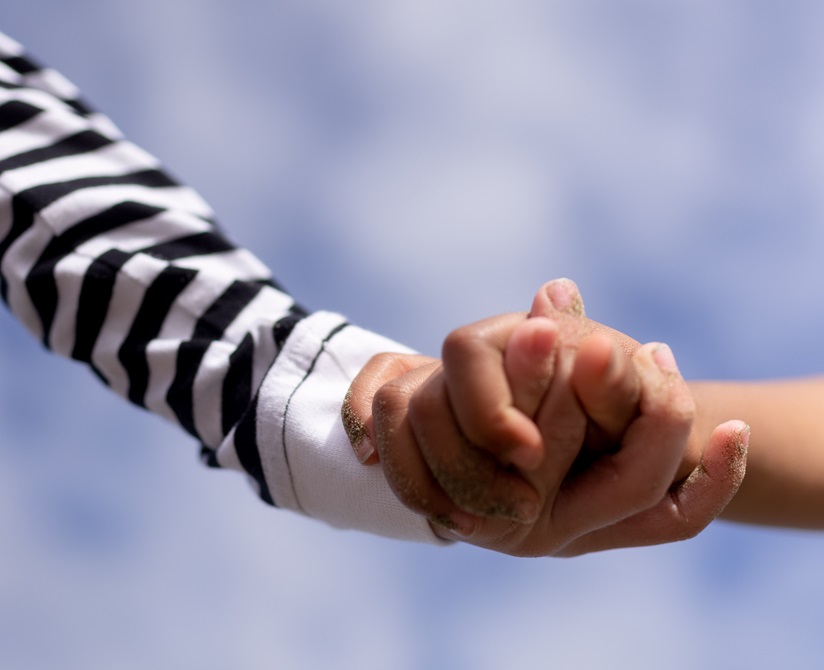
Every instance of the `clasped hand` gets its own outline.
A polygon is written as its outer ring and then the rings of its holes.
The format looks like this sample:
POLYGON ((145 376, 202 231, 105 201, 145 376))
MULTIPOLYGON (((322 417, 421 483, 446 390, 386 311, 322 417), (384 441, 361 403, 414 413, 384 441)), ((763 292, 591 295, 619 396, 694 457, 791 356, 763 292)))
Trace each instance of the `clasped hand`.
POLYGON ((518 556, 573 555, 614 548, 670 542, 693 537, 714 520, 734 496, 744 476, 749 429, 742 421, 730 421, 717 427, 705 445, 690 439, 696 407, 668 346, 654 343, 642 346, 630 338, 585 318, 578 288, 570 280, 555 280, 540 288, 529 313, 498 316, 453 331, 444 342, 442 361, 419 355, 381 354, 371 359, 351 385, 344 411, 365 429, 352 436, 354 448, 366 466, 379 462, 393 491, 405 505, 428 518, 437 535, 518 556))

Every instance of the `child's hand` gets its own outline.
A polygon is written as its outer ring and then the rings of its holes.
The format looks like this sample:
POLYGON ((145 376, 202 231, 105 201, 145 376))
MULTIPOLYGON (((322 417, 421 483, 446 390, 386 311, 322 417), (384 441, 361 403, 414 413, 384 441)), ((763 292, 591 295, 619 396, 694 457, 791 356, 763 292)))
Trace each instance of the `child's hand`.
POLYGON ((366 430, 378 446, 387 478, 403 502, 431 518, 442 534, 514 554, 577 553, 633 544, 664 542, 693 535, 711 521, 734 493, 741 479, 743 458, 736 445, 747 441, 740 425, 726 426, 712 437, 702 464, 684 485, 666 495, 691 427, 691 399, 665 348, 646 347, 637 354, 637 372, 624 353, 604 337, 580 340, 586 330, 574 285, 555 282, 536 298, 533 313, 542 309, 541 296, 549 297, 555 319, 524 319, 523 315, 499 317, 457 330, 446 341, 444 366, 423 357, 385 356, 369 364, 353 385, 348 412, 368 417, 363 401, 383 379, 393 379, 375 395, 375 425, 366 430))
MULTIPOLYGON (((446 366, 434 359, 396 354, 383 354, 372 359, 353 383, 344 405, 344 423, 349 425, 354 444, 368 446, 360 451, 363 455, 375 446, 388 480, 401 500, 440 525, 471 533, 477 522, 468 510, 482 515, 527 520, 534 516, 541 502, 537 493, 523 478, 501 466, 491 454, 478 449, 475 444, 511 445, 515 453, 520 446, 541 456, 543 449, 540 433, 530 419, 513 408, 503 364, 503 349, 512 329, 526 320, 525 314, 497 317, 456 331, 448 337, 444 347, 446 366), (445 371, 457 371, 450 398, 445 371), (448 496, 442 489, 437 477, 447 480, 448 496), (454 419, 465 414, 468 419, 463 427, 454 419), (463 501, 464 510, 453 502, 450 495, 463 501), (471 364, 464 366, 463 359, 471 359, 471 364), (529 508, 525 517, 520 509, 524 507, 529 508), (364 430, 351 430, 362 425, 364 430)), ((377 456, 370 456, 365 462, 377 461, 377 456)))

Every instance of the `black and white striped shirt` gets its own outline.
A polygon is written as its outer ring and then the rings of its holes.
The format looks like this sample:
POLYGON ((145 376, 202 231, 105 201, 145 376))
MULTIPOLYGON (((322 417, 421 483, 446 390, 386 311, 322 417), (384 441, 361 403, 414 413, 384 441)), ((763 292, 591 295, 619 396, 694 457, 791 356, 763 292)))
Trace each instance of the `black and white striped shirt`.
POLYGON ((347 323, 341 316, 327 312, 307 312, 273 280, 268 270, 253 254, 232 244, 219 229, 208 205, 192 190, 172 179, 152 156, 126 140, 108 118, 85 105, 74 86, 53 69, 40 67, 10 38, 0 35, 0 294, 14 315, 52 351, 87 364, 107 386, 130 401, 176 423, 199 440, 206 463, 247 473, 263 500, 347 527, 408 539, 435 541, 425 521, 404 509, 391 493, 378 467, 360 467, 353 455, 339 421, 340 404, 351 379, 374 352, 399 349, 397 344, 347 323))

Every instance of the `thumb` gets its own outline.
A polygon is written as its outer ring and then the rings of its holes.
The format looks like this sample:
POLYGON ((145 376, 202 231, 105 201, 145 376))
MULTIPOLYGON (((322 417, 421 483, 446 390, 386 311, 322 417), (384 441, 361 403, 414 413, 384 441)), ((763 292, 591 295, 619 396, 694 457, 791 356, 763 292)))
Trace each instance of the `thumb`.
POLYGON ((342 403, 341 412, 342 423, 357 458, 362 464, 370 465, 378 462, 372 414, 372 403, 374 395, 382 386, 413 369, 437 361, 431 357, 416 354, 382 353, 374 356, 367 362, 352 382, 342 403))
POLYGON ((687 479, 676 485, 660 503, 644 512, 579 538, 565 548, 559 555, 570 556, 616 548, 660 544, 684 540, 694 537, 710 524, 725 508, 735 495, 745 476, 750 427, 742 421, 730 421, 716 427, 710 438, 701 462, 687 479))

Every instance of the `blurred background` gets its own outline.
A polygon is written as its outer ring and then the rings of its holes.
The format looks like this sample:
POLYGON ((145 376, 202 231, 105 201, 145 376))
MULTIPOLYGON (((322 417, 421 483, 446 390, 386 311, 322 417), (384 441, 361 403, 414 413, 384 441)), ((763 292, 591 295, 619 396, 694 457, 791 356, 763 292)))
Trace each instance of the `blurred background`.
MULTIPOLYGON (((804 1, 617 0, 393 0, 222 2, 215 0, 28 0, 4 3, 2 29, 69 77, 132 138, 205 196, 231 238, 255 251, 304 305, 344 312, 351 320, 434 355, 448 330, 490 314, 527 308, 535 289, 546 279, 567 275, 580 283, 589 315, 644 340, 670 342, 687 377, 754 378, 824 372, 824 188, 824 4, 804 1)), ((201 468, 192 439, 108 393, 86 370, 44 352, 4 310, 0 316, 0 667, 15 669, 262 668, 630 668, 813 667, 824 655, 823 535, 717 524, 692 542, 564 560, 518 560, 460 546, 440 550, 337 530, 260 504, 240 475, 201 468)))

